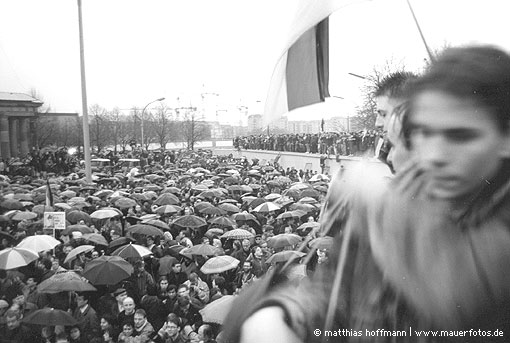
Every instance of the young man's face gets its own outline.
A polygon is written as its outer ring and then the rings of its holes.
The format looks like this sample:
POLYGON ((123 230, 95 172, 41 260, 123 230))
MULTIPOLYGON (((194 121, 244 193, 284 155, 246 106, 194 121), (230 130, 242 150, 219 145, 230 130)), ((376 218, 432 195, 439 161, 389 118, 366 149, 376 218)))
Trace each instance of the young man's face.
POLYGON ((446 199, 459 199, 478 189, 482 186, 490 182, 501 166, 503 157, 508 158, 509 139, 507 134, 503 134, 499 129, 492 113, 485 108, 471 101, 454 97, 444 93, 429 91, 425 91, 416 97, 411 118, 411 143, 420 164, 427 172, 429 179, 428 190, 430 194, 436 197, 446 199))
POLYGON ((145 317, 143 315, 139 314, 135 314, 134 317, 134 322, 135 328, 139 329, 140 328, 144 325, 145 321, 145 317))
POLYGON ((17 328, 20 324, 20 319, 15 316, 11 317, 6 317, 6 325, 8 330, 13 330, 17 328))
POLYGON ((410 152, 406 146, 404 140, 401 136, 402 128, 402 122, 396 115, 392 115, 388 123, 387 138, 391 144, 391 148, 388 154, 387 159, 387 163, 392 166, 394 171, 398 171, 401 170, 403 165, 409 160, 411 156, 410 152))
POLYGON ((134 301, 131 299, 126 298, 123 303, 123 307, 124 307, 126 313, 132 313, 134 311, 135 307, 134 301))
POLYGON ((377 109, 377 115, 375 125, 376 129, 381 129, 384 131, 388 131, 388 125, 390 118, 394 111, 397 106, 401 105, 403 101, 402 99, 394 98, 385 95, 381 95, 376 97, 375 98, 377 109))

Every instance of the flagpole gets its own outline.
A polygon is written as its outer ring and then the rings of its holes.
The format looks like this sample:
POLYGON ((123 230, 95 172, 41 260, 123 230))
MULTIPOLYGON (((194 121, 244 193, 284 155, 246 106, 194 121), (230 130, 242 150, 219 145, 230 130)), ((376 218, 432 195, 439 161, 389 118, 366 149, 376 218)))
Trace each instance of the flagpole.
POLYGON ((82 103, 83 137, 84 150, 85 164, 85 171, 87 184, 92 182, 91 171, 91 165, 90 142, 89 130, 88 111, 87 98, 86 87, 85 66, 84 51, 83 34, 82 15, 82 11, 81 0, 77 0, 78 7, 79 25, 80 58, 81 80, 82 103))
POLYGON ((410 0, 406 0, 408 5, 420 35, 423 43, 431 61, 432 63, 435 59, 426 41, 423 33, 416 17, 413 9, 411 5, 410 0))

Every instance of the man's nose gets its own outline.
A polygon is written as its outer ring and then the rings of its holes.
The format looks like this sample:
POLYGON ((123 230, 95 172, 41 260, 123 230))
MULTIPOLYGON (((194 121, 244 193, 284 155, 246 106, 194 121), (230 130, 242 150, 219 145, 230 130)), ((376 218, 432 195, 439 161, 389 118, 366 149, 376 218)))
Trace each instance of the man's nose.
POLYGON ((384 117, 382 117, 382 116, 378 114, 376 117, 375 126, 376 129, 383 129, 384 125, 384 117))
POLYGON ((441 135, 434 135, 424 140, 421 151, 421 158, 425 165, 429 167, 440 167, 446 164, 452 157, 445 140, 441 135))

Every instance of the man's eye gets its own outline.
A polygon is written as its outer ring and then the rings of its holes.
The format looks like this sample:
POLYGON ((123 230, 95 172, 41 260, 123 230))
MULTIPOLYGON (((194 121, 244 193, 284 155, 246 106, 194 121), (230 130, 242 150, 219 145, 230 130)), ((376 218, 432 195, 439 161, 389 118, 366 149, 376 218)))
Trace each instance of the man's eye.
POLYGON ((447 133, 447 138, 452 141, 459 142, 463 142, 471 140, 471 139, 476 137, 476 134, 472 132, 462 131, 455 131, 447 133))
POLYGON ((379 110, 377 111, 379 116, 384 117, 386 117, 386 112, 384 111, 379 110))

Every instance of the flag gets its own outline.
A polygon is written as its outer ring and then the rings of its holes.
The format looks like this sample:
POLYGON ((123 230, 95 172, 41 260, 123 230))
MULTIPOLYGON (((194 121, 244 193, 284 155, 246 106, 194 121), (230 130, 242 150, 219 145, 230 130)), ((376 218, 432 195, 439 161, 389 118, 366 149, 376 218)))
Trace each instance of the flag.
POLYGON ((53 206, 53 198, 51 189, 48 178, 47 180, 46 197, 46 206, 53 206))
POLYGON ((297 108, 324 101, 329 95, 328 85, 329 79, 329 26, 328 17, 316 25, 306 31, 288 50, 282 57, 275 69, 266 101, 265 112, 265 118, 271 120, 278 116, 297 108))

